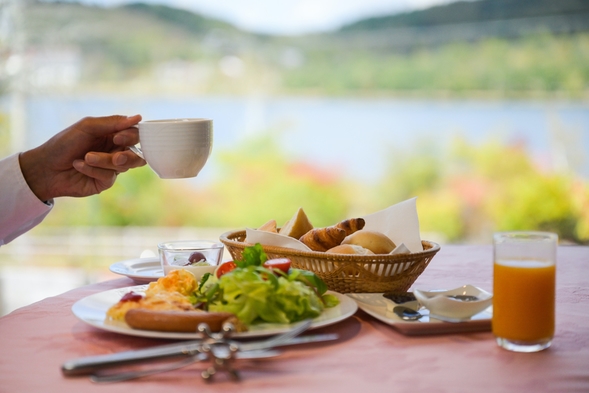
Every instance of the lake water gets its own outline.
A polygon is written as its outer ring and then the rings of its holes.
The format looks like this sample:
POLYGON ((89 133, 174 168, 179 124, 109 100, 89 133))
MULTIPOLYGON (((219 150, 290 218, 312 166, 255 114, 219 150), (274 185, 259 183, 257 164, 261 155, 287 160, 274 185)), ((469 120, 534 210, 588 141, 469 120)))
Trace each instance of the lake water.
MULTIPOLYGON (((180 117, 208 117, 214 119, 215 139, 213 152, 234 148, 244 139, 260 133, 274 132, 284 152, 294 159, 301 159, 331 169, 336 168, 352 178, 367 181, 375 181, 384 173, 389 158, 397 149, 406 150, 429 141, 443 148, 458 134, 475 145, 495 138, 506 142, 525 141, 532 156, 545 164, 571 169, 589 178, 589 103, 578 101, 504 101, 458 100, 295 98, 287 97, 182 97, 176 98, 107 96, 93 95, 89 96, 32 96, 26 100, 27 147, 37 145, 55 133, 85 116, 100 116, 112 114, 142 114, 144 119, 156 119, 180 117)), ((216 171, 213 159, 199 177, 199 181, 211 180, 216 171)))

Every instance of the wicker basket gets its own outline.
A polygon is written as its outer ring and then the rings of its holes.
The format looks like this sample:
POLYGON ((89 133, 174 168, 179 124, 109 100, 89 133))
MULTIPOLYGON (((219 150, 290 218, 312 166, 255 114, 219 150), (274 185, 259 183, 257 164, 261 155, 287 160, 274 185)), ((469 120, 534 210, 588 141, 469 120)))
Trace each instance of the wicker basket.
MULTIPOLYGON (((422 241, 424 251, 410 254, 386 255, 357 255, 333 254, 311 251, 301 251, 282 247, 270 246, 262 246, 269 258, 281 258, 286 257, 290 259, 293 267, 312 271, 324 280, 329 289, 341 293, 366 293, 399 292, 407 291, 424 270, 440 248, 438 244, 427 241, 422 241)), ((253 245, 244 242, 247 233, 243 230, 226 232, 220 236, 220 241, 225 244, 233 259, 241 259, 244 248, 253 245)))

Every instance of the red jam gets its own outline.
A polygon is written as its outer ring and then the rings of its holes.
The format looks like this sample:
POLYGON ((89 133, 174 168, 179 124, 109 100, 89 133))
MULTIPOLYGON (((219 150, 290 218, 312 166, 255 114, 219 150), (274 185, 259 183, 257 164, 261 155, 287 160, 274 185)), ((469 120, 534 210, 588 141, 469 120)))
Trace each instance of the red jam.
POLYGON ((142 295, 132 291, 127 293, 121 298, 121 300, 119 301, 124 302, 131 301, 136 302, 140 301, 143 297, 142 295))

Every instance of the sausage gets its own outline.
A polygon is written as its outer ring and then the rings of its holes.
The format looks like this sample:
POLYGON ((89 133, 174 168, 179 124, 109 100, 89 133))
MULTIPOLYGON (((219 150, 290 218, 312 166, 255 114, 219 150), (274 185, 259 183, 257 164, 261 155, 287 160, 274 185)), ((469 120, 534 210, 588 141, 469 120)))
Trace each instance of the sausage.
POLYGON ((199 324, 206 323, 212 332, 219 332, 226 321, 231 322, 238 321, 234 314, 226 312, 185 311, 146 310, 146 309, 137 308, 128 310, 125 316, 125 321, 131 328, 143 330, 148 330, 170 332, 180 332, 195 333, 199 324))

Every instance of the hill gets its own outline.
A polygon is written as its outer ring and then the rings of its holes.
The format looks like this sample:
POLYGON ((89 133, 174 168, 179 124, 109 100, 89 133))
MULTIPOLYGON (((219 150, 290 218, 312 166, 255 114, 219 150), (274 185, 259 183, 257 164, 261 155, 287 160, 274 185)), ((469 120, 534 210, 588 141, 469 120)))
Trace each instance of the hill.
MULTIPOLYGON (((92 84, 94 88, 109 88, 110 83, 124 81, 127 85, 136 84, 139 89, 148 88, 159 75, 169 73, 184 67, 186 72, 202 80, 210 79, 199 91, 211 90, 213 84, 222 90, 224 83, 216 80, 215 73, 216 64, 225 56, 238 54, 259 46, 255 35, 241 30, 228 23, 199 15, 188 11, 165 6, 135 3, 117 7, 103 7, 84 5, 74 2, 55 2, 31 1, 23 9, 23 16, 14 20, 21 21, 20 34, 13 34, 16 40, 19 35, 23 39, 28 58, 29 74, 51 75, 49 68, 68 67, 76 68, 77 80, 84 85, 92 84), (190 69, 198 61, 198 69, 190 69), (36 69, 46 69, 37 73, 36 69)), ((45 82, 33 84, 35 89, 40 89, 45 82)))
MULTIPOLYGON (((471 2, 458 2, 414 12, 361 20, 333 32, 292 37, 263 35, 241 30, 226 22, 176 8, 139 2, 116 7, 89 6, 73 2, 26 1, 21 16, 14 18, 14 38, 2 42, 0 57, 21 50, 25 60, 22 71, 27 77, 26 88, 31 91, 50 90, 111 90, 161 94, 166 92, 194 94, 248 94, 252 91, 262 91, 266 94, 320 94, 324 95, 393 94, 400 92, 459 94, 471 92, 511 95, 546 92, 577 96, 585 94, 589 85, 589 40, 587 11, 589 0, 483 0, 471 2)), ((0 80, 8 74, 0 74, 0 80)))
POLYGON ((119 8, 134 13, 140 13, 158 20, 163 23, 169 24, 186 29, 186 30, 198 35, 203 35, 213 29, 220 29, 229 30, 234 32, 245 33, 232 25, 228 23, 213 18, 205 17, 201 15, 181 9, 171 7, 164 5, 155 5, 137 2, 124 5, 119 8))
POLYGON ((346 41, 349 45, 379 49, 406 51, 416 47, 433 47, 453 42, 472 42, 490 38, 516 39, 538 33, 563 34, 571 34, 589 31, 589 0, 480 0, 478 1, 459 1, 445 5, 435 6, 424 10, 364 19, 347 25, 338 30, 335 35, 346 41))
POLYGON ((459 1, 449 4, 436 6, 423 10, 365 19, 349 24, 341 28, 340 31, 376 30, 380 29, 406 27, 427 27, 452 24, 472 23, 505 20, 523 19, 545 17, 566 17, 581 16, 589 14, 589 0, 480 0, 476 1, 459 1))

